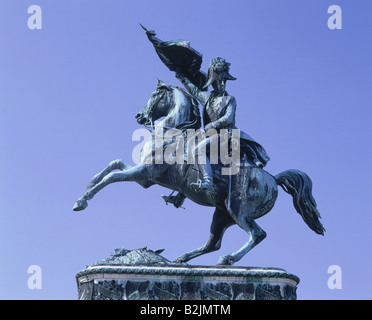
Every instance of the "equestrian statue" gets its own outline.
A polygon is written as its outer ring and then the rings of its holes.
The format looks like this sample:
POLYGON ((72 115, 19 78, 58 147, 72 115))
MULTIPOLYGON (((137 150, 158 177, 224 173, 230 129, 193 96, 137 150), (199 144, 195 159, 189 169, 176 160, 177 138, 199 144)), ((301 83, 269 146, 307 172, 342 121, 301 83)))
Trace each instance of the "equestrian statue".
POLYGON ((278 195, 278 186, 293 197, 294 207, 312 231, 320 235, 324 235, 325 230, 320 221, 320 215, 312 191, 312 182, 308 175, 299 170, 287 170, 274 176, 263 169, 270 159, 265 149, 248 134, 238 129, 235 124, 235 116, 237 105, 236 99, 226 91, 226 82, 237 79, 230 75, 230 64, 220 56, 211 60, 207 73, 201 72, 202 55, 190 46, 190 42, 185 40, 163 41, 157 38, 154 31, 148 30, 141 25, 160 59, 175 75, 182 83, 183 87, 169 85, 159 80, 145 107, 135 117, 137 122, 150 130, 151 136, 144 145, 141 151, 140 162, 133 167, 122 160, 114 160, 104 169, 92 178, 84 195, 77 200, 73 208, 74 211, 84 210, 95 194, 111 183, 123 181, 133 181, 146 188, 156 184, 172 190, 172 194, 162 198, 179 209, 186 198, 200 205, 215 208, 210 229, 210 237, 202 247, 180 255, 175 262, 186 262, 201 255, 220 249, 223 236, 227 228, 236 224, 248 233, 248 242, 235 252, 221 256, 217 265, 231 265, 238 261, 266 237, 265 231, 254 221, 268 213, 273 207, 278 195), (216 157, 215 146, 225 147, 228 161, 222 161, 220 152, 216 157), (199 112, 199 103, 204 108, 199 112), (234 153, 239 155, 232 161, 234 153), (192 140, 194 144, 183 142, 192 140), (175 158, 177 152, 182 155, 175 158), (213 90, 208 92, 210 85, 213 90), (231 170, 234 165, 237 169, 231 170))

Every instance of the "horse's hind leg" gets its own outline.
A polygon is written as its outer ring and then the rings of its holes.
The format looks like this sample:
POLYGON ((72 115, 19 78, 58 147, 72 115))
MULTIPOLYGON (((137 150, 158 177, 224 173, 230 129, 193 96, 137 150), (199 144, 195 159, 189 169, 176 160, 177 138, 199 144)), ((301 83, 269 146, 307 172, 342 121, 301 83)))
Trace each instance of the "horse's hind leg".
POLYGON ((218 261, 218 265, 231 265, 238 261, 250 251, 254 247, 263 240, 266 236, 266 232, 262 229, 259 226, 255 221, 250 213, 249 214, 247 203, 243 201, 234 206, 234 200, 232 202, 230 213, 235 222, 244 230, 248 233, 249 239, 247 243, 237 251, 234 253, 222 256, 218 261))
POLYGON ((218 250, 220 249, 223 235, 227 228, 235 224, 235 221, 231 217, 227 211, 222 209, 216 208, 211 225, 210 230, 210 236, 208 240, 204 246, 182 255, 176 259, 176 262, 186 262, 194 258, 207 253, 218 250))

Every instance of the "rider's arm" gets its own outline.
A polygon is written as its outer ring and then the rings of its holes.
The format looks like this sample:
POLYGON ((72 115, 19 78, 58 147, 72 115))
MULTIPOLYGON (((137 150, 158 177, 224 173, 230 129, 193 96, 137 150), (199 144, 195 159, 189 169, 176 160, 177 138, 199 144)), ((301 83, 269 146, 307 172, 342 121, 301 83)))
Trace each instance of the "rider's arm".
POLYGON ((176 76, 181 82, 190 94, 193 96, 200 102, 204 105, 207 103, 209 96, 209 94, 202 91, 196 86, 192 83, 190 81, 184 74, 178 71, 176 72, 176 76))
POLYGON ((209 128, 205 128, 206 129, 210 129, 210 128, 217 129, 224 129, 235 126, 235 117, 236 105, 236 101, 234 97, 231 97, 227 107, 226 106, 225 114, 220 118, 215 121, 214 121, 207 125, 211 127, 209 128))

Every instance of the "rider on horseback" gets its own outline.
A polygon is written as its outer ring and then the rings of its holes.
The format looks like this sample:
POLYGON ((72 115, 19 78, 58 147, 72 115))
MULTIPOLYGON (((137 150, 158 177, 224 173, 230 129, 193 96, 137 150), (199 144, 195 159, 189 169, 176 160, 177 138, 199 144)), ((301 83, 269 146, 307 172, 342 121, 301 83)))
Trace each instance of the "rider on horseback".
MULTIPOLYGON (((229 69, 230 63, 219 57, 212 60, 209 67, 207 81, 203 89, 207 89, 211 84, 214 90, 209 93, 201 90, 191 82, 179 71, 176 72, 176 76, 183 84, 188 91, 204 106, 203 115, 204 128, 206 132, 210 129, 214 129, 218 132, 222 129, 236 129, 235 122, 236 101, 234 97, 229 95, 225 89, 227 80, 235 80, 237 79, 229 74, 229 69)), ((241 132, 241 147, 242 155, 245 154, 255 166, 264 167, 269 159, 265 150, 246 133, 241 132)), ((213 192, 213 178, 212 171, 208 158, 205 165, 197 164, 202 175, 202 179, 198 185, 200 189, 204 189, 213 192)), ((208 144, 211 137, 209 137, 200 143, 208 144)))
MULTIPOLYGON (((224 59, 219 57, 213 59, 210 63, 206 82, 202 89, 195 85, 184 75, 180 69, 176 70, 176 76, 182 83, 189 93, 197 99, 203 106, 203 117, 204 129, 206 132, 211 129, 215 129, 218 134, 221 129, 236 129, 235 123, 236 99, 226 92, 226 80, 235 80, 237 79, 229 74, 229 70, 230 64, 224 59), (214 90, 209 93, 202 90, 207 89, 211 84, 214 90)), ((241 156, 245 155, 247 159, 253 166, 264 167, 270 159, 263 147, 247 134, 240 130, 240 138, 241 156)), ((204 165, 199 162, 195 159, 202 177, 198 182, 193 184, 198 190, 205 189, 208 193, 213 194, 213 175, 211 165, 207 156, 204 165)), ((183 195, 179 194, 173 197, 163 197, 167 203, 172 203, 177 207, 181 206, 184 199, 183 195)), ((202 144, 209 145, 212 139, 218 139, 218 137, 210 136, 198 144, 200 148, 202 144)))

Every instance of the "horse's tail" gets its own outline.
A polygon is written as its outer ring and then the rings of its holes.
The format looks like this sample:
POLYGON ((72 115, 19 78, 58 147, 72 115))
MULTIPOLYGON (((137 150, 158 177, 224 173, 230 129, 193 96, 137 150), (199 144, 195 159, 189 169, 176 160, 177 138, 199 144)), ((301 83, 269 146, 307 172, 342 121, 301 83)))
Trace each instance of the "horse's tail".
POLYGON ((293 203, 296 210, 301 216, 307 225, 315 232, 320 235, 324 235, 325 230, 320 221, 319 220, 320 216, 315 200, 312 195, 312 182, 310 178, 303 172, 298 170, 287 170, 275 176, 276 181, 278 185, 282 187, 284 191, 292 195, 293 199, 293 203))

